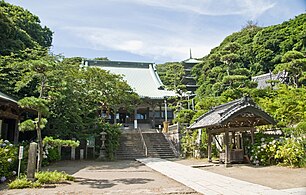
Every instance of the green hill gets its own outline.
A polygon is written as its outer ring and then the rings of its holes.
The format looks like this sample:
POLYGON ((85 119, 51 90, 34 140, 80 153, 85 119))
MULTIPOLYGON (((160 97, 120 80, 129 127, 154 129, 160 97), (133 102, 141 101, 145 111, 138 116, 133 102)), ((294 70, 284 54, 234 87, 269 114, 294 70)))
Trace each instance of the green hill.
POLYGON ((41 26, 39 18, 28 11, 21 7, 10 4, 2 0, 0 3, 0 55, 7 55, 23 50, 27 48, 31 49, 40 46, 46 48, 50 47, 52 42, 52 31, 47 27, 43 27, 41 26))
POLYGON ((251 82, 251 76, 255 76, 275 70, 276 67, 285 62, 282 56, 291 51, 296 51, 302 53, 305 57, 306 49, 306 14, 302 14, 292 19, 281 24, 267 27, 259 27, 255 25, 249 25, 245 27, 240 31, 226 37, 222 43, 217 47, 211 50, 210 54, 202 58, 203 62, 195 67, 193 71, 200 87, 197 92, 198 96, 201 97, 209 95, 218 96, 230 89, 249 88, 256 87, 255 83, 251 82))

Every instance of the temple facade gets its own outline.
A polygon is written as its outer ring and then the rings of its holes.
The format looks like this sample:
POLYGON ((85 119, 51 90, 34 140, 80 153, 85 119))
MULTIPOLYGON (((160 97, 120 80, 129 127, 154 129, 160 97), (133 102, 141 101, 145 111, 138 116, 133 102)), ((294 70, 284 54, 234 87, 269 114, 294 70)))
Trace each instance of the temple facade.
POLYGON ((123 78, 140 97, 142 99, 141 104, 135 105, 135 109, 133 113, 131 113, 123 108, 119 109, 117 113, 111 115, 109 120, 114 123, 122 123, 125 128, 136 128, 141 125, 146 125, 145 128, 156 128, 161 127, 164 121, 171 121, 174 117, 173 111, 168 107, 168 102, 170 97, 176 96, 175 92, 166 90, 156 71, 154 63, 129 62, 117 61, 84 60, 81 65, 84 67, 98 67, 108 71, 111 73, 123 75, 123 78))

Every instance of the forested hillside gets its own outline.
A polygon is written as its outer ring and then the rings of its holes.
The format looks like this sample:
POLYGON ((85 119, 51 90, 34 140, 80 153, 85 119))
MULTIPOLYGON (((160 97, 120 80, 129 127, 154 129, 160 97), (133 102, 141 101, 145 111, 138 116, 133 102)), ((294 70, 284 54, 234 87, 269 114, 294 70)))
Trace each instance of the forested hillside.
MULTIPOLYGON (((202 58, 203 62, 193 69, 200 87, 198 91, 198 96, 202 97, 211 94, 215 96, 219 96, 228 89, 236 89, 248 87, 254 87, 254 83, 250 81, 251 76, 255 76, 273 71, 278 67, 278 71, 290 67, 283 67, 279 65, 296 59, 305 58, 306 48, 306 14, 302 14, 293 19, 274 26, 264 27, 259 27, 253 24, 249 24, 240 31, 228 36, 219 46, 211 50, 210 54, 202 58), (283 59, 285 54, 290 56, 289 59, 283 59)), ((303 68, 300 63, 300 68, 303 68)))

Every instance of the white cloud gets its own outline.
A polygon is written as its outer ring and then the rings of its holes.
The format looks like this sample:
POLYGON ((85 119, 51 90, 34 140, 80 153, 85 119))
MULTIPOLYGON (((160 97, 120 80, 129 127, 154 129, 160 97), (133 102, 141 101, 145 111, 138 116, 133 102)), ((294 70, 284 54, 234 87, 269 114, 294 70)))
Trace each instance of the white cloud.
POLYGON ((140 55, 145 56, 149 56, 157 61, 164 58, 172 59, 174 61, 180 61, 189 57, 189 49, 191 48, 193 53, 193 57, 202 57, 209 53, 210 49, 216 45, 204 45, 204 41, 205 40, 201 41, 201 37, 197 37, 198 41, 196 42, 192 42, 187 38, 179 34, 173 34, 171 37, 158 34, 151 35, 146 33, 129 31, 125 30, 124 31, 116 29, 101 28, 83 27, 66 27, 66 30, 82 39, 86 40, 87 43, 86 46, 92 49, 103 50, 118 50, 140 55))
MULTIPOLYGON (((214 0, 158 0, 124 0, 130 3, 132 2, 149 6, 160 7, 183 12, 192 12, 196 14, 215 16, 236 15, 242 15, 250 17, 253 19, 257 18, 259 16, 269 9, 273 8, 275 4, 270 0, 224 0, 222 1, 214 0)), ((125 1, 121 0, 119 1, 125 1)))

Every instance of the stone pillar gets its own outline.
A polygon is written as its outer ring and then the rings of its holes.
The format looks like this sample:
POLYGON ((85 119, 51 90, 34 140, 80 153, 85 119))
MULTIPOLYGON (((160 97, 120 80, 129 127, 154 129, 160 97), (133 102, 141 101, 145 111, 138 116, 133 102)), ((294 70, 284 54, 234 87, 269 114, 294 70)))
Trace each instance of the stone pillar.
POLYGON ((75 150, 76 148, 75 147, 71 147, 71 160, 75 160, 75 150))
POLYGON ((211 145, 212 140, 212 136, 210 132, 207 132, 208 136, 208 149, 207 147, 208 155, 208 162, 212 162, 212 158, 211 154, 212 150, 211 145))
POLYGON ((134 113, 134 129, 137 129, 138 128, 137 119, 137 108, 135 108, 134 113))
POLYGON ((58 149, 58 153, 61 160, 61 146, 59 144, 58 149))
POLYGON ((225 130, 225 135, 224 139, 225 147, 225 165, 227 168, 229 161, 229 155, 230 151, 229 150, 229 131, 227 130, 225 130))
POLYGON ((14 144, 18 144, 19 138, 19 125, 20 121, 18 118, 15 122, 14 138, 14 144))
POLYGON ((38 162, 36 161, 37 155, 37 143, 34 142, 30 143, 30 144, 28 156, 27 174, 27 179, 32 180, 30 181, 34 181, 35 177, 36 163, 38 162))
POLYGON ((164 100, 165 108, 165 120, 167 123, 168 119, 167 106, 167 100, 164 100))
POLYGON ((84 149, 80 149, 80 160, 83 160, 84 158, 84 149))

